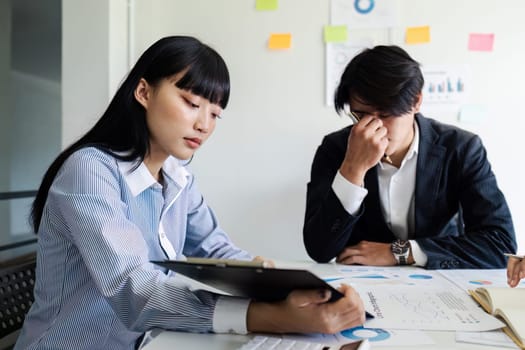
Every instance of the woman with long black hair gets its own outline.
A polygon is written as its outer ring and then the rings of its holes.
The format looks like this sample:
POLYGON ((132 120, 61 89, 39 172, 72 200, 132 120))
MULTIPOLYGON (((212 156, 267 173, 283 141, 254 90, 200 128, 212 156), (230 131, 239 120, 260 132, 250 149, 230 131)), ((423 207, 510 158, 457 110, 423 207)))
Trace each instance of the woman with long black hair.
POLYGON ((187 256, 252 260, 251 255, 235 246, 218 224, 213 212, 206 204, 185 164, 210 136, 228 101, 230 88, 228 70, 222 58, 211 48, 191 37, 175 36, 161 39, 145 51, 118 90, 101 118, 92 129, 58 156, 45 175, 33 205, 32 216, 34 230, 38 233, 38 244, 35 301, 28 313, 16 349, 132 349, 138 346, 145 332, 153 328, 159 328, 203 332, 336 332, 364 322, 363 305, 356 292, 349 287, 341 287, 345 297, 333 303, 327 303, 330 296, 327 291, 294 291, 282 302, 264 303, 191 290, 174 276, 149 262, 153 260, 178 259, 187 256))

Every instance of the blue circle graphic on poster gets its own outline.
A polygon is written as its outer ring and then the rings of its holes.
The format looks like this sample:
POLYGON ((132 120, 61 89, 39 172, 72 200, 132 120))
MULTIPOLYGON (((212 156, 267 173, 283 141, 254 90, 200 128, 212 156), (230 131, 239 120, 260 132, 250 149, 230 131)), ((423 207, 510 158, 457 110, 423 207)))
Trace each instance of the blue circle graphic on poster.
POLYGON ((376 328, 366 328, 362 326, 349 329, 340 332, 345 337, 354 340, 358 340, 367 339, 372 342, 377 341, 382 341, 387 339, 390 337, 390 333, 384 329, 376 328))
POLYGON ((354 7, 357 12, 361 14, 366 14, 370 13, 373 9, 375 5, 375 1, 373 0, 355 0, 354 3, 354 7))

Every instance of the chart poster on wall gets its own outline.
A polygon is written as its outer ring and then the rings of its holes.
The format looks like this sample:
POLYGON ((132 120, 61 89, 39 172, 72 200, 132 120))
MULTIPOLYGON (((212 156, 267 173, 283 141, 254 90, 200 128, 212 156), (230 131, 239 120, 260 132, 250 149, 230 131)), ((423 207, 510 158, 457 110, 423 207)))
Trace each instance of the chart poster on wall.
POLYGON ((331 0, 331 25, 347 25, 348 29, 379 28, 389 28, 397 26, 398 20, 397 16, 398 0, 331 0))
POLYGON ((366 48, 372 46, 372 40, 363 40, 359 42, 345 43, 327 43, 325 48, 326 60, 326 89, 325 94, 327 106, 333 106, 334 94, 335 90, 339 83, 340 78, 346 66, 352 58, 366 48))
POLYGON ((464 104, 468 102, 468 98, 470 91, 470 70, 468 65, 462 64, 450 64, 448 65, 423 65, 422 70, 425 81, 423 88, 423 103, 421 107, 422 113, 431 114, 445 111, 457 115, 464 104))

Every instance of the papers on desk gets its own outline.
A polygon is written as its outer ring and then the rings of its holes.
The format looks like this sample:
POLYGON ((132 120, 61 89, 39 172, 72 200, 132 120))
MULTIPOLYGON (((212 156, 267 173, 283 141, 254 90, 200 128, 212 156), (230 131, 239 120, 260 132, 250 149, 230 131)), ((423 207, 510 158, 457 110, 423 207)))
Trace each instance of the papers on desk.
POLYGON ((367 327, 385 328, 389 329, 458 331, 483 331, 501 328, 503 323, 485 312, 473 301, 466 291, 461 289, 438 272, 409 266, 396 267, 338 266, 339 279, 332 278, 329 283, 335 286, 345 283, 353 286, 359 293, 364 302, 366 309, 373 313, 376 317, 366 323, 367 327))
MULTIPOLYGON (((465 290, 475 289, 479 287, 508 287, 506 273, 506 269, 488 269, 484 270, 464 269, 459 269, 455 270, 437 270, 441 275, 457 285, 460 289, 465 290)), ((525 280, 522 280, 516 288, 525 288, 525 280)))
POLYGON ((453 331, 457 330, 466 331, 483 331, 501 328, 503 323, 485 312, 475 304, 473 300, 465 293, 455 291, 448 287, 421 288, 410 286, 398 286, 394 288, 383 288, 360 286, 354 286, 364 300, 365 308, 374 314, 375 318, 367 322, 367 327, 380 327, 384 328, 453 331))
POLYGON ((458 342, 474 344, 480 344, 492 346, 496 346, 499 348, 503 348, 520 349, 502 330, 494 330, 496 331, 480 332, 456 332, 456 341, 458 342))
POLYGON ((430 345, 435 344, 435 341, 425 333, 421 331, 409 330, 387 330, 358 327, 332 335, 324 334, 318 334, 284 335, 283 337, 288 339, 327 344, 342 344, 367 338, 373 348, 380 347, 385 347, 417 345, 430 345))

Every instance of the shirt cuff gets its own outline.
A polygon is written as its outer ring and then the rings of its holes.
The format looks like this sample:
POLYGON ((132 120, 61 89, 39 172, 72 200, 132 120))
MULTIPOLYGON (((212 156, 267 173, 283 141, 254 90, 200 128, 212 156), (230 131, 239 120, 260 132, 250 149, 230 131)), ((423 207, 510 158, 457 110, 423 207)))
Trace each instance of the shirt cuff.
POLYGON ((216 333, 226 333, 247 334, 247 327, 246 323, 248 307, 250 302, 250 299, 239 298, 227 296, 221 296, 217 299, 213 319, 213 331, 216 333))
POLYGON ((341 174, 339 170, 336 175, 332 184, 332 188, 337 197, 340 201, 345 210, 350 214, 355 216, 358 212, 364 199, 368 193, 367 189, 363 187, 356 185, 346 180, 341 174))
POLYGON ((428 258, 427 256, 420 247, 418 243, 414 240, 409 240, 413 257, 415 262, 414 265, 423 267, 426 266, 428 258))

